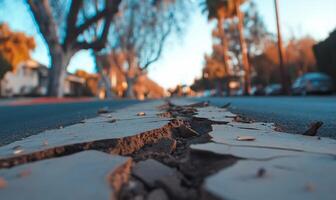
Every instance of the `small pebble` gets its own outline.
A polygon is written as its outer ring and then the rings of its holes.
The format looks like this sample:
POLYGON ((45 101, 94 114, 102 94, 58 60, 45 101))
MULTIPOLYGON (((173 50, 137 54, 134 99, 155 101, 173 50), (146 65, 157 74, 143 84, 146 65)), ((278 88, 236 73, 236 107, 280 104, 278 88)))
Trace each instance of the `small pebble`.
POLYGON ((236 139, 236 140, 241 141, 253 141, 257 138, 250 136, 238 136, 236 139))
POLYGON ((48 141, 46 139, 43 143, 43 146, 48 146, 48 141))
POLYGON ((116 121, 116 119, 112 119, 107 122, 111 123, 115 123, 116 121))
POLYGON ((14 147, 13 148, 13 154, 18 155, 16 154, 21 154, 23 151, 22 147, 19 145, 14 147))
POLYGON ((137 113, 137 116, 145 116, 146 115, 145 112, 141 112, 137 113))

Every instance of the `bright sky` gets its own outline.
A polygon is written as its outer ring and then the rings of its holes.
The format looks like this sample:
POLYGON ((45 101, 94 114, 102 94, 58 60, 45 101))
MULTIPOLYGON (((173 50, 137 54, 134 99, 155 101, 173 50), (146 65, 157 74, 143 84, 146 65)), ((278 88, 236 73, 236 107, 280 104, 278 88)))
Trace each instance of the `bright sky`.
MULTIPOLYGON (((211 26, 206 20, 206 16, 201 14, 198 8, 192 15, 190 19, 190 24, 182 38, 171 37, 167 42, 161 59, 150 67, 148 76, 165 88, 173 87, 178 84, 191 84, 196 77, 200 76, 203 63, 203 57, 205 52, 211 52, 211 26)), ((281 27, 285 39, 294 36, 300 36, 309 35, 313 37, 317 40, 321 40, 327 37, 331 31, 336 28, 336 0, 278 0, 280 8, 281 27)), ((33 58, 46 65, 49 65, 49 56, 44 42, 35 26, 31 16, 26 5, 18 0, 5 0, 8 6, 4 7, 0 7, 0 22, 7 22, 13 30, 26 32, 28 34, 34 36, 37 42, 37 47, 33 54, 33 58)), ((274 11, 274 0, 253 0, 256 2, 260 12, 269 31, 275 33, 276 29, 274 11)), ((79 68, 92 72, 94 71, 94 63, 88 51, 81 51, 76 54, 71 61, 68 70, 72 72, 79 68)))

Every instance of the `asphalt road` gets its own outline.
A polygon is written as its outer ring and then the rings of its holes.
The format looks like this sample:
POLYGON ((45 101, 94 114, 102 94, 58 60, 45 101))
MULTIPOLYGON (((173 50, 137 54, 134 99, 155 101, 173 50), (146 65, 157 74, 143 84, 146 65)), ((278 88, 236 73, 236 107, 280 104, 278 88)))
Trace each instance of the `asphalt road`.
MULTIPOLYGON (((230 102, 231 103, 230 110, 235 113, 249 117, 259 121, 275 123, 287 132, 294 133, 303 133, 309 126, 309 124, 315 121, 321 121, 325 124, 319 130, 319 135, 329 137, 336 138, 336 96, 323 96, 321 97, 234 97, 212 98, 202 98, 196 100, 208 100, 215 105, 220 106, 230 102)), ((138 102, 134 100, 114 100, 112 101, 100 101, 73 103, 47 104, 17 106, 0 106, 0 146, 40 132, 44 130, 58 128, 77 123, 86 118, 96 117, 98 109, 107 106, 111 111, 125 107, 138 102)))
POLYGON ((325 124, 319 129, 318 135, 322 136, 336 138, 336 96, 309 96, 307 97, 234 97, 212 98, 206 98, 213 104, 219 106, 223 105, 229 102, 231 103, 230 110, 235 113, 243 115, 259 121, 275 123, 287 132, 294 133, 303 133, 313 121, 321 121, 325 124))
POLYGON ((90 118, 96 116, 99 108, 108 107, 111 111, 125 107, 138 102, 134 100, 114 100, 112 101, 98 101, 86 102, 70 103, 48 104, 13 106, 0 106, 0 146, 40 132, 44 130, 58 128, 61 126, 67 126, 78 122, 86 118, 90 118))

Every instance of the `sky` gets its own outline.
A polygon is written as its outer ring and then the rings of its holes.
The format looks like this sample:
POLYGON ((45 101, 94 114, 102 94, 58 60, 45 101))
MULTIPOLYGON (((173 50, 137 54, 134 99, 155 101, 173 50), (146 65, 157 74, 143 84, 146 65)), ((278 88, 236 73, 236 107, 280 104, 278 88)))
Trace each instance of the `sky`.
MULTIPOLYGON (((205 15, 201 13, 197 5, 190 17, 189 25, 186 29, 184 35, 178 37, 173 35, 167 41, 161 57, 157 62, 150 66, 148 73, 149 77, 167 89, 175 86, 178 84, 191 84, 195 78, 200 76, 203 66, 205 53, 210 53, 212 44, 211 34, 213 23, 208 23, 205 15)), ((279 0, 279 6, 281 29, 285 40, 293 36, 298 37, 309 35, 318 41, 326 38, 332 30, 336 29, 336 0, 279 0)), ((50 61, 47 48, 37 28, 27 7, 22 0, 4 0, 6 6, 0 6, 0 22, 7 22, 14 31, 22 31, 35 38, 37 46, 32 55, 34 59, 48 66, 50 61)), ((260 14, 263 18, 267 29, 272 33, 276 33, 275 13, 274 8, 274 0, 255 0, 260 14)), ((89 51, 79 51, 72 59, 68 67, 68 71, 73 72, 77 69, 83 69, 90 72, 94 72, 94 63, 89 51)))

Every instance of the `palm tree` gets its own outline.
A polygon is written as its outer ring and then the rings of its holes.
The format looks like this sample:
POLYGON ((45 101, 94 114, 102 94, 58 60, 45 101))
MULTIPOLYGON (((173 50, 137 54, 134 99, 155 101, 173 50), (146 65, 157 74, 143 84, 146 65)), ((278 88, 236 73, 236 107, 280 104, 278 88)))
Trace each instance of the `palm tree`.
POLYGON ((248 55, 247 46, 244 35, 244 27, 243 23, 244 17, 241 11, 240 10, 240 5, 246 1, 244 0, 231 0, 231 2, 233 2, 235 10, 235 13, 238 18, 238 23, 239 37, 241 49, 242 57, 242 62, 244 70, 244 95, 249 95, 250 93, 251 86, 250 71, 251 73, 250 65, 248 59, 248 55))
POLYGON ((223 36, 222 40, 224 56, 225 61, 224 62, 224 66, 227 70, 227 48, 224 28, 222 27, 224 20, 229 18, 238 17, 238 26, 240 43, 242 56, 242 62, 245 73, 244 76, 244 94, 247 95, 250 93, 250 66, 248 60, 247 47, 246 42, 244 36, 243 15, 240 10, 240 5, 246 1, 244 0, 206 0, 204 3, 204 11, 208 12, 208 20, 217 19, 217 27, 221 32, 223 36))

